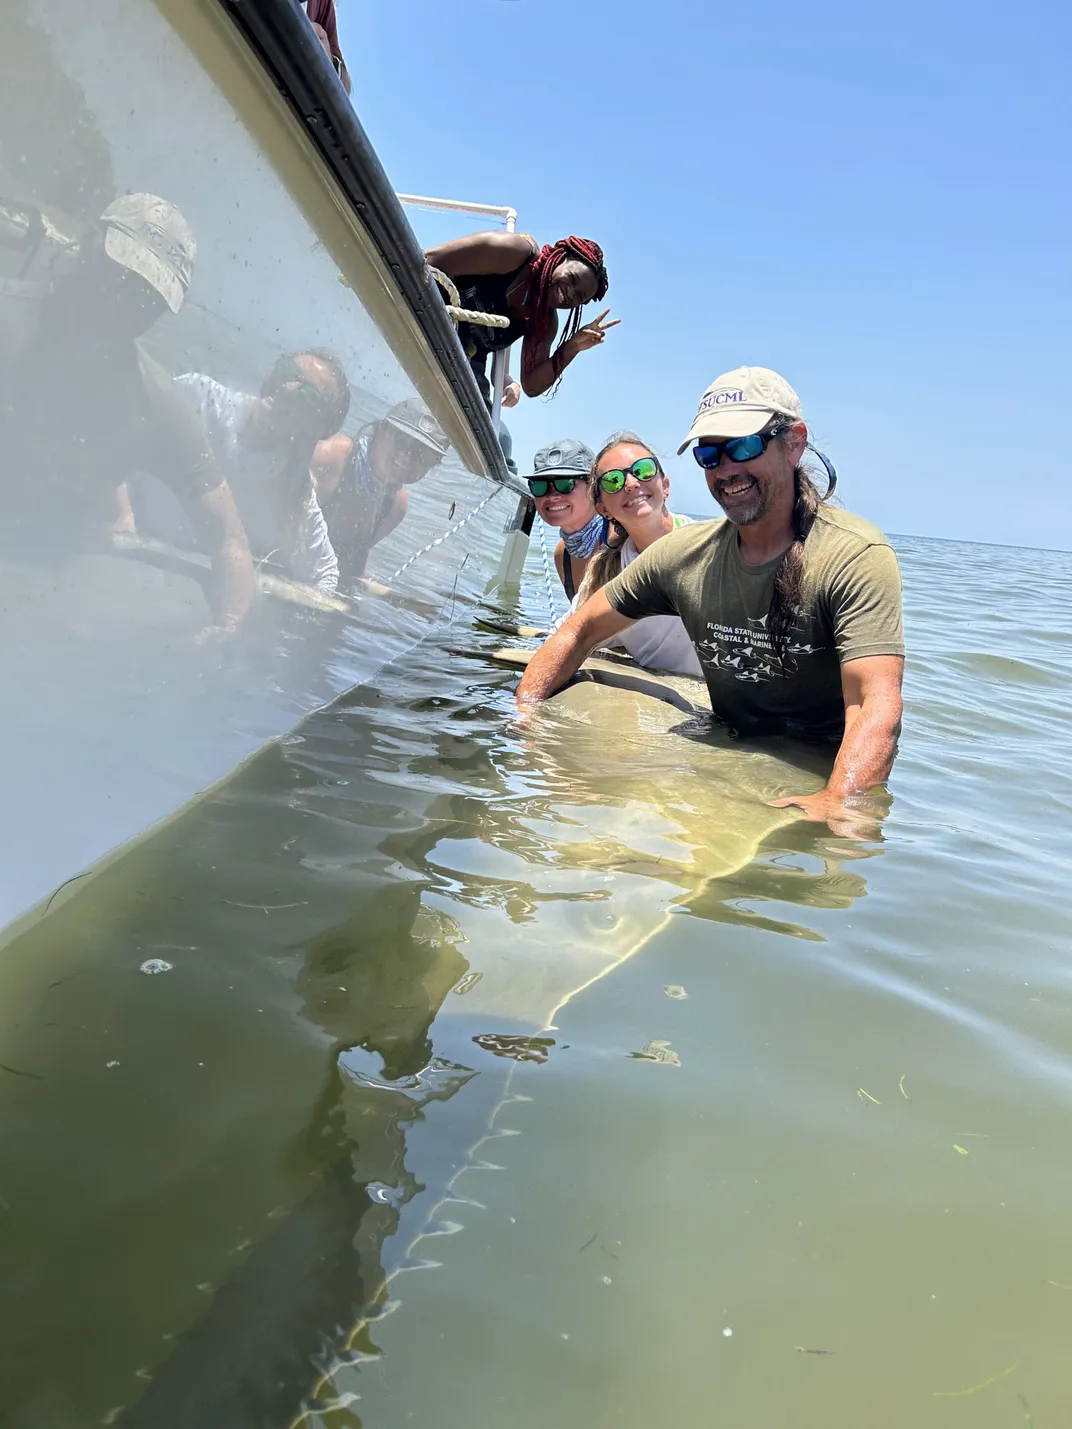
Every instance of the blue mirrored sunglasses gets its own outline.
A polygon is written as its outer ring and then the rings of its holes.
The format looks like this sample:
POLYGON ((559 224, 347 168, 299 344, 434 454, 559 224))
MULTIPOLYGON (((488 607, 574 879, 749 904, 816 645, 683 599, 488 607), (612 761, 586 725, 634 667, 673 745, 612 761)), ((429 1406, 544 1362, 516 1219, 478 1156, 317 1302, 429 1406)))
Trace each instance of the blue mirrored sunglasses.
POLYGON ((724 453, 732 461, 740 463, 752 460, 761 455, 773 439, 790 429, 791 424, 781 423, 755 434, 715 442, 702 441, 693 448, 693 454, 697 463, 706 470, 717 469, 724 453))

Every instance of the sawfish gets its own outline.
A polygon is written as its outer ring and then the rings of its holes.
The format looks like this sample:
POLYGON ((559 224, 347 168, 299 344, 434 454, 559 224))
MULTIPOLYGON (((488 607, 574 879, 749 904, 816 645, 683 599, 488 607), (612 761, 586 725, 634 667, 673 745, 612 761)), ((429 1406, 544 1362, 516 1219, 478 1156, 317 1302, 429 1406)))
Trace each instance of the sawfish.
MULTIPOLYGON (((747 864, 768 835, 797 816, 766 800, 820 786, 823 775, 815 752, 743 746, 710 729, 699 683, 648 676, 620 660, 600 660, 528 722, 482 813, 480 870, 456 866, 454 800, 412 779, 350 791, 348 809, 374 799, 391 814, 311 823, 295 790, 289 822, 250 826, 233 786, 284 753, 277 747, 24 920, 0 948, 0 1186, 20 1248, 1 1292, 17 1379, 7 1397, 11 1425, 112 1422, 163 1429, 242 1429, 345 1407, 369 1322, 394 1302, 397 1273, 416 1262, 512 1095, 514 1067, 545 1056, 560 1011, 642 950, 667 927, 675 908, 747 864), (321 871, 322 845, 345 862, 345 878, 321 871), (436 871, 468 894, 452 902, 436 890, 436 871), (43 1237, 52 1245, 48 1270, 31 1272, 43 1237), (54 1343, 64 1341, 62 1383, 52 1372, 54 1343), (120 1334, 111 1319, 131 1305, 120 1334)), ((495 664, 522 663, 526 653, 497 652, 495 664)), ((315 792, 320 768, 309 754, 307 784, 315 792)), ((346 761, 362 764, 350 731, 346 761)))

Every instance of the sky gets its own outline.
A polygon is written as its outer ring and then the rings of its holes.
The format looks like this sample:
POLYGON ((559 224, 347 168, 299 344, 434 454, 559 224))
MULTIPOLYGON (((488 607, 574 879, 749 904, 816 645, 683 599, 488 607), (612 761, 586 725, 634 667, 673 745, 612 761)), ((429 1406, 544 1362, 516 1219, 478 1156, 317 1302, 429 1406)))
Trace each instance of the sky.
MULTIPOLYGON (((545 244, 571 232, 596 239, 605 251, 615 327, 601 348, 577 356, 554 399, 525 399, 508 417, 522 474, 537 447, 565 435, 599 446, 612 429, 632 427, 664 458, 676 509, 706 514, 713 507, 693 458, 675 456, 707 384, 741 363, 774 367, 798 390, 812 436, 838 467, 843 505, 894 533, 1072 550, 1067 430, 1072 385, 1072 84, 1072 7, 1050 3, 810 3, 721 4, 718 0, 624 0, 396 0, 390 4, 336 0, 355 106, 396 190, 515 206, 519 225, 545 244)), ((426 246, 474 225, 409 209, 415 231, 426 246)))

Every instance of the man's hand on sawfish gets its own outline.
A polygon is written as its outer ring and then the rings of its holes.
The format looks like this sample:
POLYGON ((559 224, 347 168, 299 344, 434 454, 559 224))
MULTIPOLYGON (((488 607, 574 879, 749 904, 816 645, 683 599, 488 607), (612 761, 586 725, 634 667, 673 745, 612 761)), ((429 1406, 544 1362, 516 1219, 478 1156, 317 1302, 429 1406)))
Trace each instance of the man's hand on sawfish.
POLYGON ((621 320, 617 319, 605 321, 611 309, 607 308, 594 319, 580 328, 572 338, 572 342, 577 351, 583 351, 599 345, 603 342, 607 331, 614 326, 619 324, 621 320))

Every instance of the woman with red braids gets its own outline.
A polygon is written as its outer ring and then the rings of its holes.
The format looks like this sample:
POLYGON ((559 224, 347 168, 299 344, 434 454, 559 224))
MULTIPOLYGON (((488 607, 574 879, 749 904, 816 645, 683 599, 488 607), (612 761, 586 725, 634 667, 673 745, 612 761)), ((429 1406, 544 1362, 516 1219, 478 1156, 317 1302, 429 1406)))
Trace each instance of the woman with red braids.
MULTIPOLYGON (((461 237, 426 251, 427 262, 453 279, 459 290, 461 308, 509 317, 511 325, 505 329, 462 323, 457 331, 485 397, 491 402, 486 361, 490 353, 509 348, 519 337, 522 341, 521 388, 529 398, 539 396, 551 389, 578 353, 602 344, 606 332, 620 320, 607 321, 609 309, 582 327, 581 310, 587 302, 603 300, 609 285, 601 248, 593 241, 572 236, 541 248, 529 234, 491 231, 461 237), (558 309, 569 313, 561 340, 551 351, 558 329, 558 309)), ((508 379, 503 406, 515 406, 520 393, 516 382, 508 379)))

